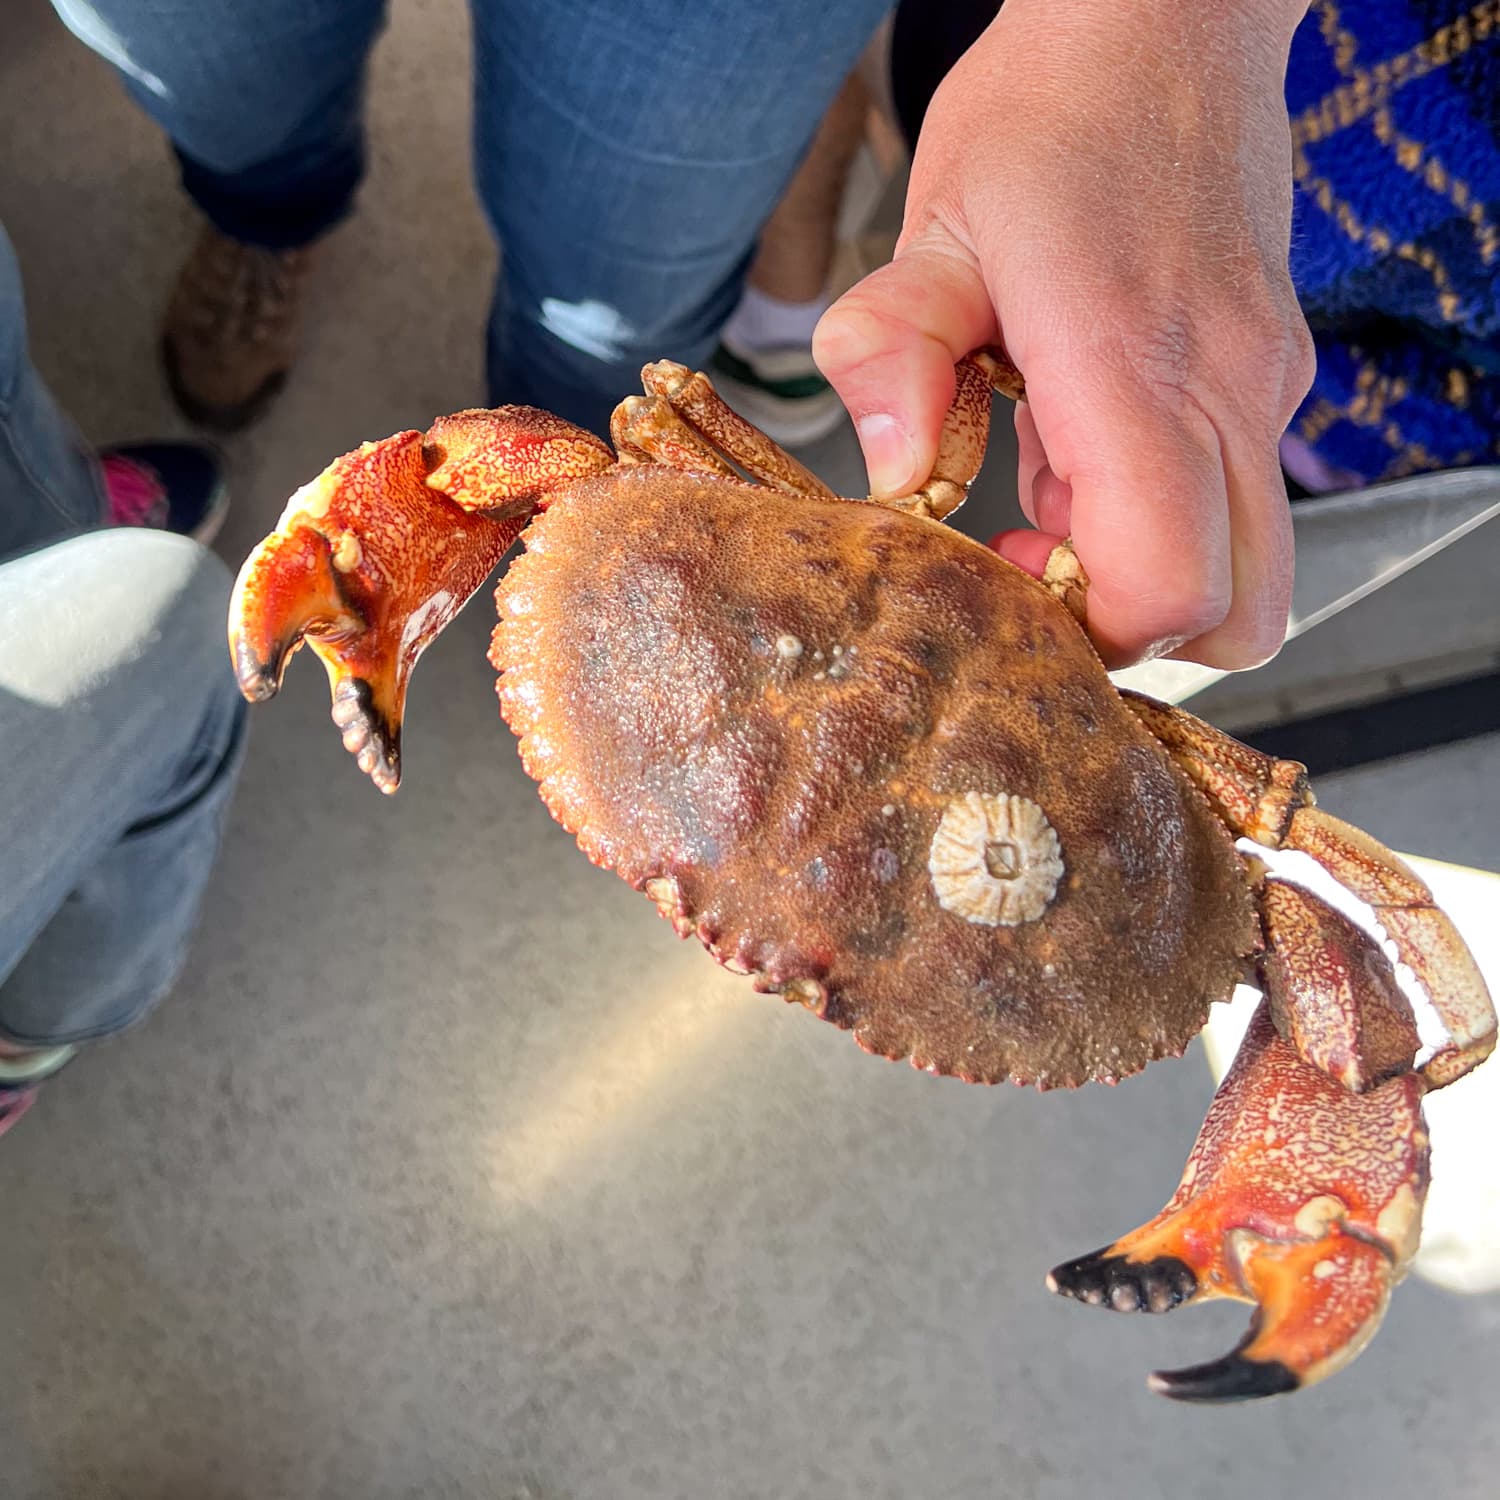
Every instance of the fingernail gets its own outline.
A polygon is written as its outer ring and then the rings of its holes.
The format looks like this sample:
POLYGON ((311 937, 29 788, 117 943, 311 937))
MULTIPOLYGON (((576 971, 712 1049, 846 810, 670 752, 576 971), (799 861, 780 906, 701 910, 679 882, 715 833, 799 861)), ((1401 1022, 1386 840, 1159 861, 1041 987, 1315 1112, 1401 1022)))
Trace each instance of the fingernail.
POLYGON ((857 419, 856 428, 866 462, 872 494, 883 497, 907 493, 917 484, 915 448, 905 428, 895 417, 885 413, 872 413, 857 419))

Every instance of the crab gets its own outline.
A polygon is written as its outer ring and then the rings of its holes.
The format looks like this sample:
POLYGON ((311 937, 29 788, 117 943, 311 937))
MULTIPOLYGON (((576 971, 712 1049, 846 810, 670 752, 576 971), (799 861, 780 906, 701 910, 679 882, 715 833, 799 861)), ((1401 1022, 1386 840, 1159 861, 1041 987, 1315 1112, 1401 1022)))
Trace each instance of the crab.
POLYGON ((501 708, 548 808, 595 864, 612 869, 725 966, 846 1030, 866 1051, 970 1082, 1062 1087, 1120 1080, 1186 1045, 1241 979, 1256 982, 1263 998, 1167 1206, 1141 1228, 1051 1271, 1052 1290, 1099 1307, 1157 1312, 1221 1296, 1255 1304, 1250 1332, 1223 1358, 1150 1377, 1160 1394, 1200 1402, 1266 1396, 1312 1384, 1342 1367, 1368 1343, 1416 1249, 1430 1161, 1421 1100, 1482 1062, 1495 1045, 1496 1017, 1473 957, 1419 878, 1375 840, 1316 807, 1303 766, 1262 755, 1181 710, 1115 687, 1086 635, 1087 577, 1065 544, 1037 580, 945 524, 981 467, 994 389, 1024 400, 1021 377, 996 350, 963 359, 932 477, 898 499, 843 499, 725 405, 704 375, 663 360, 613 414, 610 445, 553 415, 523 406, 461 412, 348 453, 292 496, 278 526, 245 561, 232 598, 229 641, 240 688, 254 702, 274 695, 290 655, 305 641, 325 663, 344 744, 381 791, 399 785, 404 694, 413 663, 525 532, 525 548, 499 584, 492 648, 501 708), (1386 943, 1268 864, 1266 850, 1301 850, 1374 911, 1386 943), (1424 1048, 1387 946, 1425 989, 1444 1036, 1424 1048))

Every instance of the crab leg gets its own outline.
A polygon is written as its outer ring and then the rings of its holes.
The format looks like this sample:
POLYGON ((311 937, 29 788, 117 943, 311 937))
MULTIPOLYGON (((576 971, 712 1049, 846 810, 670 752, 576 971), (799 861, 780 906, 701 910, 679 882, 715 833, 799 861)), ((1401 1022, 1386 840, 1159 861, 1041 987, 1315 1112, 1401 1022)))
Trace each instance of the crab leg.
MULTIPOLYGON (((787 493, 833 499, 833 492, 792 456, 737 414, 719 396, 707 376, 672 361, 660 361, 643 368, 642 379, 648 398, 631 397, 616 410, 611 433, 622 453, 643 453, 674 466, 720 472, 716 464, 725 458, 766 485, 787 493), (682 423, 680 428, 661 412, 659 403, 665 403, 682 423)), ((979 351, 956 365, 956 395, 944 424, 931 477, 912 494, 880 500, 881 504, 943 520, 963 502, 983 463, 988 440, 992 390, 1020 400, 1025 388, 1017 370, 997 351, 979 351)))
POLYGON ((1194 1297, 1230 1296, 1256 1303, 1251 1335, 1230 1355, 1202 1367, 1154 1377, 1155 1389, 1181 1399, 1216 1400, 1277 1393, 1321 1379, 1352 1359, 1378 1328, 1388 1297, 1416 1250, 1427 1183, 1427 1139, 1420 1099, 1477 1065, 1494 1046, 1496 1019, 1482 978, 1467 948, 1422 883, 1383 845, 1314 808, 1303 766, 1266 757, 1179 710, 1127 692, 1125 701, 1211 803, 1228 828, 1267 847, 1305 851, 1374 912, 1423 985, 1448 1033, 1448 1042, 1421 1068, 1412 1067, 1419 1038, 1392 968, 1373 939, 1310 893, 1276 879, 1262 881, 1261 900, 1267 947, 1259 968, 1266 998, 1211 1108, 1177 1193, 1159 1217, 1115 1244, 1054 1271, 1053 1289, 1097 1304, 1162 1311, 1194 1297))
MULTIPOLYGON (((764 484, 785 493, 831 499, 835 494, 819 479, 771 439, 734 412, 718 394, 707 376, 673 361, 662 360, 643 367, 641 379, 647 395, 666 403, 683 423, 712 449, 764 484)), ((633 397, 617 408, 617 420, 625 413, 627 421, 626 432, 632 441, 638 441, 629 427, 629 420, 641 406, 651 409, 647 398, 633 397)), ((676 460, 662 454, 662 460, 676 464, 676 460)))
POLYGON ((932 473, 925 483, 908 496, 894 497, 880 502, 897 509, 943 521, 962 505, 982 466, 987 447, 991 416, 991 392, 995 389, 1019 401, 1025 393, 1019 373, 997 351, 979 351, 957 364, 955 398, 945 418, 932 473))
POLYGON ((688 472, 700 472, 731 479, 741 478, 732 464, 662 396, 631 396, 616 407, 611 419, 611 438, 623 461, 657 463, 688 472))
POLYGON ((1320 1381, 1352 1360, 1373 1336, 1417 1246, 1428 1177, 1428 1144, 1421 1109, 1424 1080, 1409 1072, 1358 1096, 1300 1058, 1295 1047, 1280 1037, 1263 1002, 1202 1126, 1177 1193, 1154 1220, 1102 1250, 1054 1269, 1048 1285, 1061 1294, 1119 1310, 1165 1311, 1188 1300, 1226 1297, 1255 1303, 1257 1310, 1249 1332, 1234 1351, 1205 1365, 1153 1375, 1151 1385, 1158 1393, 1187 1401, 1225 1401, 1278 1394, 1320 1381))
POLYGON ((1497 1019, 1483 975, 1455 926, 1436 905, 1429 889, 1396 855, 1365 833, 1310 805, 1294 810, 1283 846, 1310 854, 1354 895, 1367 903, 1427 993, 1449 1039, 1420 1069, 1430 1088, 1440 1088, 1465 1075, 1490 1055, 1496 1044, 1497 1019))
POLYGON ((613 460, 605 444, 547 414, 518 407, 442 418, 425 434, 409 431, 345 454, 291 498, 277 528, 249 556, 234 587, 229 616, 230 647, 241 691, 254 702, 275 695, 290 656, 306 642, 322 660, 330 680, 333 717, 358 764, 382 791, 393 792, 400 782, 400 737, 407 680, 419 655, 481 586, 551 489, 608 466, 613 460))
POLYGON ((1428 888, 1397 856, 1373 838, 1314 807, 1304 768, 1293 762, 1275 760, 1229 737, 1183 711, 1125 691, 1121 696, 1208 798, 1231 831, 1274 849, 1284 848, 1308 853, 1355 896, 1369 904, 1405 963, 1413 970, 1449 1036, 1448 1040, 1420 1070, 1429 1087, 1440 1088, 1464 1075, 1488 1056, 1496 1044, 1497 1018, 1481 971, 1449 918, 1437 907, 1428 888))

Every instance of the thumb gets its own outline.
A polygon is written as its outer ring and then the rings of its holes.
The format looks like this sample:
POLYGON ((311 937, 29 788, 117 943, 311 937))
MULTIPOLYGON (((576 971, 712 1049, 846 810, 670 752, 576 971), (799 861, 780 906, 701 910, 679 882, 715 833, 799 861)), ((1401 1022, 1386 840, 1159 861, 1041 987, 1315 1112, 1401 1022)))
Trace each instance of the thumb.
POLYGON ((954 365, 972 350, 997 341, 998 327, 989 294, 976 262, 946 231, 932 228, 919 240, 903 246, 893 261, 862 279, 824 314, 813 339, 814 358, 851 413, 865 458, 872 493, 880 497, 907 493, 928 479, 935 460, 942 424, 955 393, 954 365))

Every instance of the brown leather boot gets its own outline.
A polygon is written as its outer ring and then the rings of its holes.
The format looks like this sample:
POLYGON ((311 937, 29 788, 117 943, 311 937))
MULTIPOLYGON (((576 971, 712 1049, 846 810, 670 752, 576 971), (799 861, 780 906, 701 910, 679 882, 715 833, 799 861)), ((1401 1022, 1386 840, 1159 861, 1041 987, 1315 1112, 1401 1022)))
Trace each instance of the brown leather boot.
POLYGON ((180 272, 164 319, 163 355, 169 386, 179 407, 193 422, 227 431, 242 427, 259 416, 284 383, 295 354, 302 292, 315 254, 312 247, 280 251, 239 243, 206 226, 180 272))

